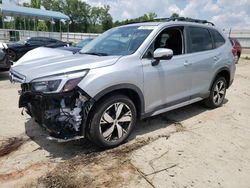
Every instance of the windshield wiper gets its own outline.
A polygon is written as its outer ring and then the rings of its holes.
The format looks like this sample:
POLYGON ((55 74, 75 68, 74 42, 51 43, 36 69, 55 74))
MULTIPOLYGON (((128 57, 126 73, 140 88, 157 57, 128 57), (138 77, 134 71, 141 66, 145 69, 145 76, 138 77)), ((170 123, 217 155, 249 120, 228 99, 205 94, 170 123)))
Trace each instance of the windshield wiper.
POLYGON ((108 56, 108 54, 107 53, 103 53, 91 52, 80 52, 80 54, 94 55, 99 56, 108 56))

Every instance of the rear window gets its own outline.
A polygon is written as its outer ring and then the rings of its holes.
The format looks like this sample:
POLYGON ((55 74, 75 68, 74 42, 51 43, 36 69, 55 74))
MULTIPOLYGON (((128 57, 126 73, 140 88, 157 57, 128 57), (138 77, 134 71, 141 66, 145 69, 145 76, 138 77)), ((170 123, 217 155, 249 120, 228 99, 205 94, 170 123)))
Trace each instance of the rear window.
MULTIPOLYGON (((211 35, 212 35, 215 47, 216 48, 220 47, 221 46, 225 43, 225 40, 219 32, 215 30, 211 30, 211 35)), ((232 41, 231 42, 232 44, 232 41)))
POLYGON ((190 34, 190 51, 194 53, 195 52, 199 52, 213 49, 212 40, 211 36, 208 30, 204 28, 192 27, 189 28, 190 34))

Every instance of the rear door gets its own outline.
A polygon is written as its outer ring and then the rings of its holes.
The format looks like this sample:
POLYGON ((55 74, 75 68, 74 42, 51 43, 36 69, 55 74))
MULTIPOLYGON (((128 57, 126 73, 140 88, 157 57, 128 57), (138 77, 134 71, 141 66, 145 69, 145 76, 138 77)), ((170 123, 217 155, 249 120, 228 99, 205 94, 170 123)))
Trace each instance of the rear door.
POLYGON ((213 50, 213 44, 212 37, 208 29, 204 27, 195 27, 191 26, 193 27, 188 27, 188 48, 187 50, 190 55, 190 63, 192 71, 190 94, 191 94, 191 98, 203 97, 204 96, 208 93, 208 89, 211 83, 211 79, 212 69, 215 62, 216 64, 217 59, 216 55, 220 54, 216 54, 216 50, 213 50))

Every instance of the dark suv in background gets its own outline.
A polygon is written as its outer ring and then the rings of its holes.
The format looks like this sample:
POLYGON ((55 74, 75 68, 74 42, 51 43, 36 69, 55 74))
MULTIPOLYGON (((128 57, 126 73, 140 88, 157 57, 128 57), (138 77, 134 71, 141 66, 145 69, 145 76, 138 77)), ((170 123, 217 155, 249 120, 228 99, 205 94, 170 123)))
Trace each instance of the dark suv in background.
POLYGON ((8 57, 5 52, 1 49, 0 50, 0 72, 3 71, 8 71, 11 65, 10 64, 8 60, 8 57))
POLYGON ((20 41, 13 43, 7 44, 8 48, 4 50, 8 56, 8 57, 11 62, 15 62, 16 61, 20 58, 27 52, 35 48, 40 47, 46 47, 55 48, 59 47, 68 46, 72 44, 70 43, 61 41, 56 39, 44 37, 33 37, 25 41, 20 41))

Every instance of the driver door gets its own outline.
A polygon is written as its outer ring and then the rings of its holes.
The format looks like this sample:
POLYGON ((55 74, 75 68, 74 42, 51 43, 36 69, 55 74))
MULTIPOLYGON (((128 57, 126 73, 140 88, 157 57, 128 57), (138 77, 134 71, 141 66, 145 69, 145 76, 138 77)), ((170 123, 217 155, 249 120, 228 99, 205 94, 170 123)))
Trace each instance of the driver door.
POLYGON ((188 62, 190 55, 185 54, 184 41, 184 27, 172 27, 163 30, 156 38, 150 46, 146 52, 142 59, 143 70, 144 74, 144 86, 145 108, 146 113, 148 113, 170 107, 182 102, 188 101, 190 98, 191 76, 192 76, 191 68, 188 62), (173 50, 173 55, 172 59, 168 60, 160 60, 160 64, 153 66, 152 64, 153 60, 153 51, 158 48, 167 48, 173 50))

